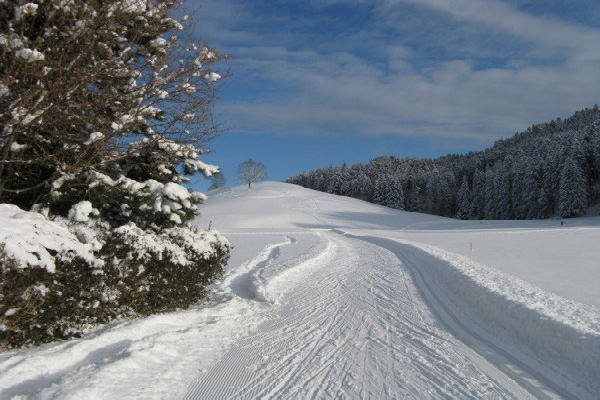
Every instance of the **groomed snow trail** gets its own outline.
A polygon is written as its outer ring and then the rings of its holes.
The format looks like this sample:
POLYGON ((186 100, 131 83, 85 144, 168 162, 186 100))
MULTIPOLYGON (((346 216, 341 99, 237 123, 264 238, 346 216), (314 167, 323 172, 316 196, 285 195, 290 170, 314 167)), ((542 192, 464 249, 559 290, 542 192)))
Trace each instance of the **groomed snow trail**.
POLYGON ((437 398, 445 397, 464 398, 528 398, 531 394, 438 326, 427 306, 417 293, 410 274, 393 253, 372 244, 331 233, 319 233, 327 243, 321 256, 273 276, 262 283, 263 300, 271 304, 273 316, 257 327, 256 331, 232 347, 225 355, 190 386, 185 398, 191 399, 208 398, 401 398, 406 397, 437 398))
POLYGON ((596 356, 599 350, 593 336, 587 337, 582 333, 552 320, 537 316, 529 310, 512 303, 502 296, 495 296, 482 287, 478 288, 458 287, 468 285, 466 277, 436 276, 442 271, 451 276, 455 272, 449 263, 421 249, 417 246, 379 237, 355 236, 361 239, 393 251, 410 272, 420 293, 445 329, 471 349, 493 364, 503 373, 512 378, 537 398, 553 397, 574 398, 596 398, 595 393, 600 393, 600 386, 597 378, 598 364, 596 356), (539 330, 543 330, 552 334, 540 341, 539 330), (471 304, 463 299, 470 298, 471 304), (487 304, 495 301, 492 307, 487 304))

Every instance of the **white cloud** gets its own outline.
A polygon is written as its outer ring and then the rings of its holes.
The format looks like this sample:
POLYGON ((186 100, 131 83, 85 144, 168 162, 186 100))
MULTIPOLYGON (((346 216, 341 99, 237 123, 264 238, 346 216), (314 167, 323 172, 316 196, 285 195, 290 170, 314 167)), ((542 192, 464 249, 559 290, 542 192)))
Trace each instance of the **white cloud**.
MULTIPOLYGON (((380 0, 374 9, 371 23, 336 39, 323 26, 298 33, 274 26, 264 29, 269 17, 251 12, 252 2, 247 3, 219 0, 219 4, 242 18, 233 20, 229 15, 219 16, 210 24, 228 51, 236 56, 233 84, 238 83, 252 87, 249 93, 229 98, 224 96, 218 107, 223 116, 235 130, 281 134, 305 134, 396 135, 486 142, 524 129, 530 124, 569 114, 598 101, 600 83, 597 67, 600 56, 600 30, 528 14, 498 1, 486 0, 380 0), (394 16, 407 4, 423 7, 423 19, 432 11, 441 13, 454 23, 475 24, 482 34, 500 32, 530 43, 529 49, 504 62, 481 68, 475 55, 468 59, 425 55, 419 45, 407 46, 403 36, 395 43, 389 41, 389 29, 394 27, 394 16), (540 60, 540 55, 553 57, 540 60), (427 63, 418 62, 427 56, 427 63)), ((279 26, 299 26, 310 28, 310 21, 297 21, 295 15, 277 14, 279 26)), ((476 41, 471 43, 462 39, 455 46, 477 46, 476 41)), ((446 35, 451 36, 456 33, 448 29, 446 35)), ((348 0, 334 0, 333 4, 348 0)))
POLYGON ((490 28, 494 28, 499 30, 539 44, 547 51, 557 52, 586 53, 590 54, 590 51, 600 58, 599 49, 600 30, 568 23, 560 20, 537 16, 520 11, 512 6, 496 0, 384 0, 388 8, 395 5, 409 3, 447 13, 457 20, 480 23, 490 28))

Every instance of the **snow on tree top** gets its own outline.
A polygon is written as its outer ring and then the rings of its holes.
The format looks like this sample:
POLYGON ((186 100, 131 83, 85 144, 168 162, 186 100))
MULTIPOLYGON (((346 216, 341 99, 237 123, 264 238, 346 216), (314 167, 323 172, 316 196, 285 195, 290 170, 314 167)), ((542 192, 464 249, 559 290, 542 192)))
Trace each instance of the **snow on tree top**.
POLYGON ((80 257, 98 267, 102 265, 103 261, 96 259, 93 254, 92 245, 81 243, 67 228, 64 222, 56 221, 49 221, 42 214, 24 211, 15 205, 5 204, 0 204, 0 240, 3 244, 2 250, 9 259, 13 260, 18 268, 24 268, 39 267, 45 269, 50 273, 54 273, 56 266, 54 261, 55 257, 80 257), (50 252, 58 254, 53 257, 50 252))
POLYGON ((15 7, 15 18, 16 20, 20 20, 23 16, 30 14, 32 14, 36 12, 38 8, 38 4, 32 3, 27 3, 21 6, 15 7))
POLYGON ((93 207, 91 202, 87 201, 81 201, 73 206, 69 212, 68 217, 69 219, 80 222, 85 222, 89 220, 89 214, 95 215, 99 215, 99 211, 93 207))

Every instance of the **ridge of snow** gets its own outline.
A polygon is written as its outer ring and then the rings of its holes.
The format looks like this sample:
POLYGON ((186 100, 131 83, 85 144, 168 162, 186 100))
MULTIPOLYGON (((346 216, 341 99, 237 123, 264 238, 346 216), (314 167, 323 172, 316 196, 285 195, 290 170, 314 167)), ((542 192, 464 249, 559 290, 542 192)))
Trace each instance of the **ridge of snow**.
POLYGON ((562 324, 569 325, 582 334, 600 335, 600 312, 595 307, 577 302, 552 293, 547 292, 523 280, 473 261, 467 257, 452 253, 430 245, 405 240, 393 239, 418 248, 446 262, 467 278, 489 291, 514 303, 535 311, 540 314, 562 324))

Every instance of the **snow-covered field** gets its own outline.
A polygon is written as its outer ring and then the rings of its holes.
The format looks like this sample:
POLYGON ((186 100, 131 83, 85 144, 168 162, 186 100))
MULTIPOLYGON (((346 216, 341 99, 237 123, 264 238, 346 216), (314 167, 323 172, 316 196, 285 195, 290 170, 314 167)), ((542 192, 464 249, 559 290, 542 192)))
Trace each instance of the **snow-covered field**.
POLYGON ((99 329, 82 339, 0 354, 0 398, 26 397, 41 398, 320 398, 324 397, 359 398, 538 398, 543 397, 600 398, 600 252, 600 217, 561 221, 458 221, 421 214, 400 212, 348 198, 333 196, 287 184, 266 182, 248 191, 244 186, 214 193, 203 207, 198 226, 219 230, 235 245, 225 277, 213 290, 212 304, 196 309, 114 324, 99 329))

